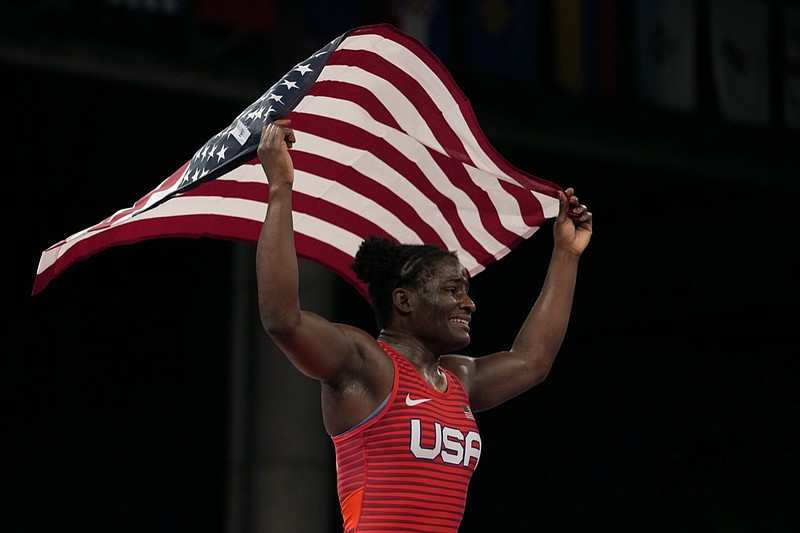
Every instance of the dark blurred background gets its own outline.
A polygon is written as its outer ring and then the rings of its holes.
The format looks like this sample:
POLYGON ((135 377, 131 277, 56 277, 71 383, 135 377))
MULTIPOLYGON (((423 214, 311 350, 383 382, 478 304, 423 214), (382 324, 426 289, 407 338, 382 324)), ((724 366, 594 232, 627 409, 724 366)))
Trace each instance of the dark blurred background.
MULTIPOLYGON (((477 414, 485 447, 470 490, 462 532, 662 531, 785 532, 800 530, 800 404, 796 306, 798 299, 797 212, 800 184, 800 3, 793 1, 519 0, 411 1, 137 0, 5 0, 0 25, 0 62, 4 83, 5 175, 4 216, 12 293, 3 338, 3 531, 18 532, 194 532, 307 531, 296 519, 277 530, 270 502, 295 490, 313 496, 311 505, 289 505, 327 525, 312 531, 340 531, 331 445, 320 426, 316 384, 288 385, 260 366, 280 357, 250 338, 258 328, 252 276, 253 246, 207 239, 163 239, 109 249, 69 268, 39 295, 30 296, 39 255, 46 247, 136 201, 171 173, 294 65, 349 28, 387 21, 420 38, 441 58, 469 99, 490 142, 515 166, 575 190, 594 213, 595 236, 582 261, 571 329, 547 382, 494 411, 477 414), (266 464, 291 464, 269 452, 280 447, 280 427, 310 426, 306 435, 284 437, 283 449, 316 448, 320 464, 304 486, 293 487, 261 473, 266 464), (310 401, 314 417, 296 416, 294 409, 310 401)), ((549 225, 473 280, 472 294, 477 306, 470 355, 507 347, 541 286, 552 241, 549 225)), ((350 286, 320 272, 332 318, 374 329, 370 310, 350 286)))

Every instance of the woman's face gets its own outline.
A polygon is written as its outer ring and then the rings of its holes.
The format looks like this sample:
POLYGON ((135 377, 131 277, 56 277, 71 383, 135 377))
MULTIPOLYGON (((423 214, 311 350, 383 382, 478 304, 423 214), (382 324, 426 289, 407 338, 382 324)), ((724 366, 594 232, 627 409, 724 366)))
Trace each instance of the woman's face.
POLYGON ((469 280, 466 271, 457 259, 448 257, 440 260, 436 266, 435 274, 426 282, 421 290, 416 292, 418 303, 414 310, 415 335, 437 353, 442 354, 452 352, 470 343, 469 324, 476 307, 468 294, 469 288, 469 280))

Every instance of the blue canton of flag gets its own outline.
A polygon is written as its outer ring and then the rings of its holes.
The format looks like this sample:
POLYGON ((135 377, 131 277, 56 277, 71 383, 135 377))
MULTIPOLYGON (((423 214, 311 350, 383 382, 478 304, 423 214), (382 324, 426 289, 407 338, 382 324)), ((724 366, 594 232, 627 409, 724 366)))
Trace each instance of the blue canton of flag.
POLYGON ((229 126, 212 137, 195 153, 182 175, 175 189, 150 207, 152 208, 179 193, 184 192, 201 183, 215 179, 255 156, 259 143, 262 129, 271 122, 279 119, 290 113, 303 98, 316 81, 331 52, 337 48, 344 34, 319 50, 307 59, 297 64, 259 98, 237 116, 229 126))

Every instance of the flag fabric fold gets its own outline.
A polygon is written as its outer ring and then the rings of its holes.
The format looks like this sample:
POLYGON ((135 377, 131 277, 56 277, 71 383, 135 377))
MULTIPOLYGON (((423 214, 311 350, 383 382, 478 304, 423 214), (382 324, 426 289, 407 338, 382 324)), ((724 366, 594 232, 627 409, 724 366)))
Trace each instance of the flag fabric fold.
POLYGON ((371 233, 409 243, 431 243, 455 251, 472 277, 535 233, 544 222, 558 213, 558 185, 513 167, 487 142, 468 101, 439 59, 415 39, 386 24, 358 27, 340 36, 297 65, 197 151, 192 158, 131 207, 120 210, 100 222, 49 247, 42 253, 34 282, 34 296, 71 265, 109 247, 168 237, 207 237, 255 243, 267 209, 268 185, 255 153, 263 126, 279 118, 289 118, 298 140, 290 152, 295 168, 293 215, 297 255, 321 263, 344 278, 366 297, 366 290, 349 268, 361 240, 371 233))

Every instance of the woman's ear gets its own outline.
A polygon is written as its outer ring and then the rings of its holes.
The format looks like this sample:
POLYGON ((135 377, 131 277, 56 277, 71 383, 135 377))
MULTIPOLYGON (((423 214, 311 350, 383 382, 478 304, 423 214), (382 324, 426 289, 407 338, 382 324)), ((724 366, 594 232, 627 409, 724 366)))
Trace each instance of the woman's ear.
POLYGON ((392 301, 395 309, 399 315, 404 316, 410 313, 412 308, 410 300, 411 299, 410 290, 403 288, 395 288, 392 293, 392 301))

